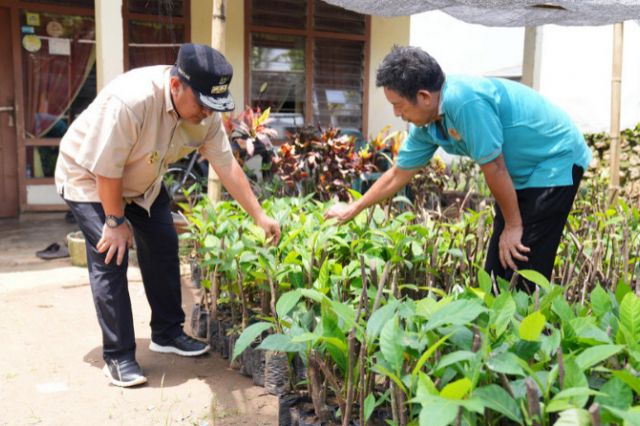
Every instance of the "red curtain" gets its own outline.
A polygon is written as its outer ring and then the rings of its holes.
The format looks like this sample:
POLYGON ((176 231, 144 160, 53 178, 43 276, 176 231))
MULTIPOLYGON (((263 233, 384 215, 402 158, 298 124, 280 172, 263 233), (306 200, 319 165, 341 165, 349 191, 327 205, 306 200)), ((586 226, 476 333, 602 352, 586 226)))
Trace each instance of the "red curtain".
POLYGON ((40 18, 40 25, 35 27, 35 35, 40 38, 41 48, 35 52, 30 52, 23 48, 23 61, 25 76, 25 124, 27 137, 39 138, 46 134, 64 115, 75 98, 86 79, 95 61, 95 28, 93 18, 41 13, 40 18), (65 43, 69 39, 70 47, 69 54, 51 54, 49 45, 51 39, 46 30, 47 26, 50 21, 55 21, 62 25, 64 33, 58 37, 65 43))

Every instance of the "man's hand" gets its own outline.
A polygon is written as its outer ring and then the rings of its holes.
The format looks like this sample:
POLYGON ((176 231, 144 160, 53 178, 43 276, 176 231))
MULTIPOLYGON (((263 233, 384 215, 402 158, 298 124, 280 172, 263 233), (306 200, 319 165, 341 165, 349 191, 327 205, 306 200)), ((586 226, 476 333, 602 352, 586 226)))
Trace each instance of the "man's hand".
POLYGON ((529 259, 523 253, 530 253, 530 248, 523 245, 521 242, 523 231, 523 226, 508 226, 506 225, 500 236, 499 245, 499 258, 502 265, 505 269, 509 268, 515 271, 517 268, 514 259, 521 261, 526 261, 529 259))
POLYGON ((278 244, 281 234, 279 223, 275 220, 269 217, 265 214, 263 214, 256 220, 256 224, 264 230, 267 238, 273 238, 272 243, 274 245, 278 244))
POLYGON ((337 219, 338 223, 343 223, 347 222, 357 215, 357 210, 353 204, 354 203, 349 204, 339 203, 334 205, 325 212, 324 217, 326 219, 337 219))
POLYGON ((125 223, 115 228, 111 228, 105 224, 103 226, 102 235, 96 246, 99 253, 107 252, 105 260, 105 264, 109 264, 115 255, 117 255, 116 262, 118 266, 122 264, 127 248, 131 248, 133 245, 133 234, 128 222, 125 223))

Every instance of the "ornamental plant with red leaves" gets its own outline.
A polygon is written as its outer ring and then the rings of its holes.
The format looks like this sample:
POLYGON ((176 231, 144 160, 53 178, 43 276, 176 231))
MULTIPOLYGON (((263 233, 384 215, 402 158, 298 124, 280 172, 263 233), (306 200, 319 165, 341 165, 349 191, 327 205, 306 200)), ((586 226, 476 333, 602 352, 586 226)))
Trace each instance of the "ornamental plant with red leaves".
POLYGON ((279 157, 273 161, 275 174, 279 176, 284 184, 286 195, 302 195, 314 191, 318 199, 325 201, 335 196, 342 201, 349 201, 351 197, 349 190, 354 179, 364 173, 376 171, 372 154, 367 147, 357 153, 355 146, 356 136, 342 135, 339 129, 331 128, 325 130, 312 128, 305 128, 293 136, 291 141, 282 145, 279 152, 279 157))

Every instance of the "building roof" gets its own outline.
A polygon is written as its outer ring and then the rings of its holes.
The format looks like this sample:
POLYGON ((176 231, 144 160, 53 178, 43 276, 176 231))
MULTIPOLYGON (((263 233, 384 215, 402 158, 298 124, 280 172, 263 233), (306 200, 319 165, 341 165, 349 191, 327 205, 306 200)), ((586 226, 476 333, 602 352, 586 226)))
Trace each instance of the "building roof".
POLYGON ((552 24, 571 26, 589 26, 610 24, 640 18, 640 0, 557 0, 550 2, 531 0, 323 0, 328 3, 364 14, 390 17, 395 16, 406 16, 433 10, 440 10, 465 22, 490 26, 510 27, 533 26, 552 24))

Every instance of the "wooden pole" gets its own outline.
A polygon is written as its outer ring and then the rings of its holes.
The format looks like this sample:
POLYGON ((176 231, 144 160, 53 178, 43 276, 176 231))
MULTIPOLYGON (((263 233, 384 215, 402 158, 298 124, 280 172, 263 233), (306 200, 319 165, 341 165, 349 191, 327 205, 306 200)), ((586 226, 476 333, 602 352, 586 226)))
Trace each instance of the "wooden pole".
MULTIPOLYGON (((211 46, 215 49, 224 54, 225 50, 225 35, 226 17, 225 13, 226 5, 226 0, 213 0, 212 27, 212 35, 211 46)), ((209 165, 208 178, 208 198, 214 203, 220 201, 221 197, 222 187, 220 179, 211 165, 209 165)))
POLYGON ((623 49, 623 23, 618 23, 613 25, 613 54, 612 77, 611 102, 611 130, 610 134, 611 138, 610 151, 610 190, 618 190, 620 185, 620 121, 621 99, 621 84, 623 49))
POLYGON ((540 86, 540 65, 542 41, 542 27, 526 27, 525 30, 522 77, 521 82, 535 90, 539 90, 540 86))

